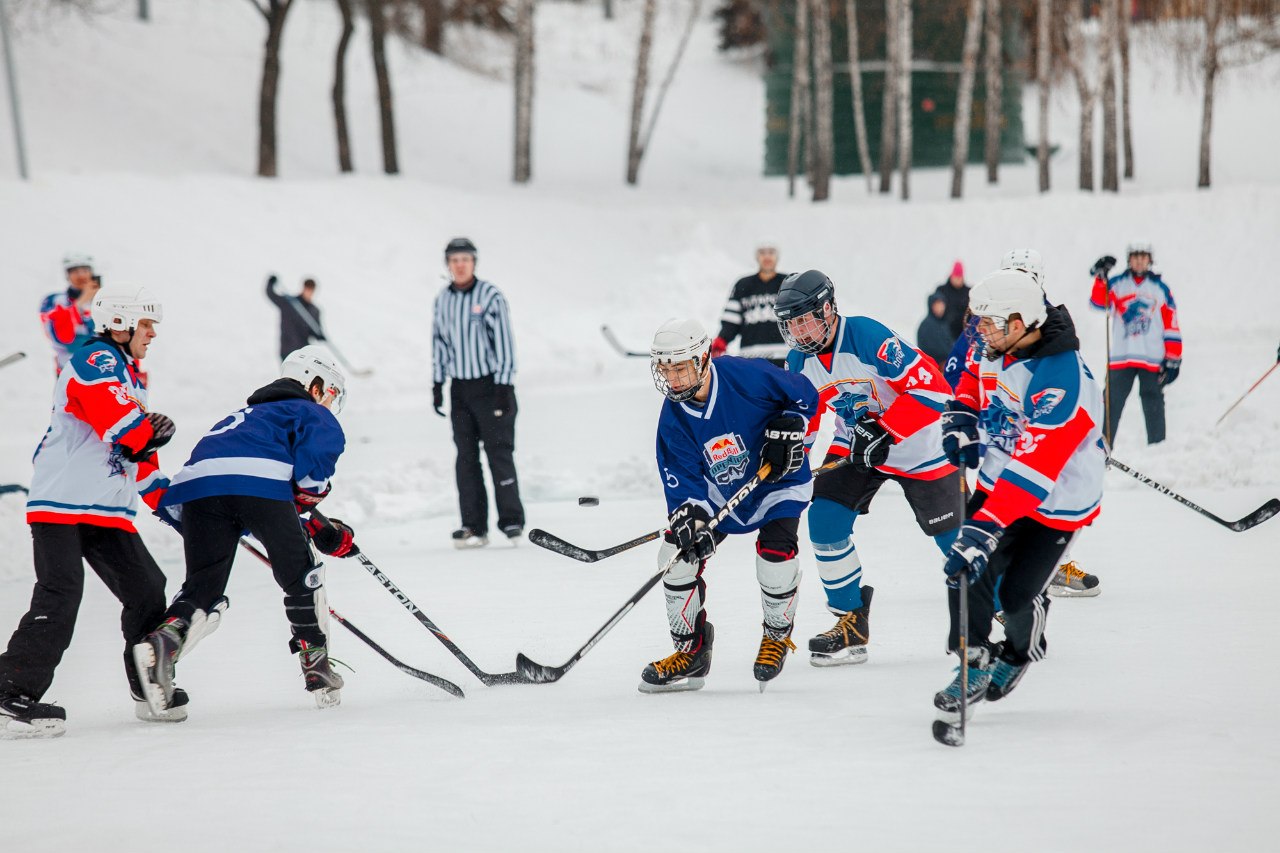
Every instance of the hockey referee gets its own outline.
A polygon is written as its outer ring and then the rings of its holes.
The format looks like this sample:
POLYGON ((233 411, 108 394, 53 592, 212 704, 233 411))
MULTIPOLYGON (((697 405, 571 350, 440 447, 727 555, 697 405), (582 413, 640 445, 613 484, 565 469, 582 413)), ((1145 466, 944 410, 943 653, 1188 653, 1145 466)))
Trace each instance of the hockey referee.
POLYGON ((713 358, 726 354, 728 344, 739 337, 739 355, 744 357, 765 358, 781 368, 785 366, 788 349, 781 336, 773 309, 780 286, 786 275, 777 271, 778 251, 776 243, 765 241, 758 244, 756 254, 758 271, 737 281, 728 297, 722 317, 719 335, 712 342, 711 354, 713 358))
POLYGON ((498 512, 498 529, 512 541, 522 535, 525 519, 513 456, 517 407, 513 384, 515 360, 508 305, 503 295, 492 283, 474 277, 478 250, 469 238, 455 238, 446 245, 445 258, 452 282, 436 296, 433 314, 433 408, 443 418, 444 382, 450 379, 450 415, 457 454, 455 467, 462 526, 451 535, 457 548, 479 548, 488 544, 488 499, 478 450, 483 443, 493 481, 498 512))

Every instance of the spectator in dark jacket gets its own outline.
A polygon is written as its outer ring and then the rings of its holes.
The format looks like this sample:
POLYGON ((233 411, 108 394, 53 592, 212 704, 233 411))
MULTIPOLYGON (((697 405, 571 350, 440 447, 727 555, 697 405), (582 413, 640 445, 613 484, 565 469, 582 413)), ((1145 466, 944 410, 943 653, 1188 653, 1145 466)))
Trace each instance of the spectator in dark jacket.
POLYGON ((945 365, 954 342, 945 318, 946 299, 935 292, 928 297, 928 313, 922 321, 917 331, 916 341, 918 348, 928 355, 940 366, 945 365))
POLYGON ((272 274, 267 281, 266 293, 271 302, 281 311, 280 326, 280 357, 282 361, 291 353, 315 341, 322 341, 326 339, 321 323, 320 310, 313 300, 316 284, 314 279, 309 278, 304 281, 301 293, 297 297, 277 292, 278 277, 272 274))
POLYGON ((960 336, 964 329, 966 312, 968 308, 970 287, 964 281, 964 269, 961 261, 956 259, 947 281, 937 287, 935 294, 942 297, 946 303, 944 319, 948 326, 950 337, 949 349, 960 336))

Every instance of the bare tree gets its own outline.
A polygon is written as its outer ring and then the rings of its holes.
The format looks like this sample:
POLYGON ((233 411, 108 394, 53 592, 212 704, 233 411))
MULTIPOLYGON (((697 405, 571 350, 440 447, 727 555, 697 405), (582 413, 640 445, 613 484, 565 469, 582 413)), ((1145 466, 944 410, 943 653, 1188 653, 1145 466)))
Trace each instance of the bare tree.
POLYGON ((985 45, 986 49, 985 64, 985 104, 984 129, 985 157, 988 184, 997 184, 1001 144, 1001 133, 1003 120, 1002 101, 1003 48, 1002 41, 1003 26, 1001 0, 987 0, 986 9, 985 45))
POLYGON ((249 0, 251 4, 263 17, 267 25, 267 37, 265 43, 262 75, 259 96, 259 122, 258 175, 264 177, 277 177, 276 109, 280 71, 280 59, 279 54, 286 17, 292 5, 292 0, 249 0))
POLYGON ((856 143, 861 170, 865 177, 869 194, 873 190, 872 176, 862 83, 859 55, 859 35, 856 10, 856 0, 846 0, 847 37, 848 57, 850 71, 853 114, 856 143))
POLYGON ((1117 107, 1116 98, 1116 37, 1119 17, 1118 0, 1103 0, 1100 15, 1101 32, 1099 48, 1102 73, 1101 92, 1103 123, 1102 178, 1101 187, 1104 191, 1119 192, 1117 107))
POLYGON ((514 76, 515 103, 514 182, 527 183, 531 176, 531 145, 534 75, 534 0, 518 0, 516 15, 516 42, 514 76))
POLYGON ((964 170, 968 159, 973 95, 976 76, 976 65, 980 42, 983 0, 968 0, 960 76, 954 127, 952 169, 951 198, 962 198, 964 170))
POLYGON ((882 126, 879 163, 880 180, 879 189, 880 194, 888 194, 891 190, 892 171, 894 166, 897 136, 896 120, 897 110, 897 90, 899 79, 897 58, 898 46, 897 26, 899 6, 899 0, 885 0, 885 28, 885 67, 882 106, 882 126))
POLYGON ((1039 139, 1037 149, 1037 157, 1039 177, 1039 191, 1043 193, 1050 190, 1049 147, 1049 111, 1051 66, 1053 50, 1052 33, 1053 13, 1051 0, 1037 0, 1037 70, 1039 139))
POLYGON ((422 23, 420 42, 423 48, 439 55, 443 55, 444 35, 444 25, 447 15, 447 11, 444 0, 418 0, 421 11, 422 23))
POLYGON ((812 4, 815 106, 815 133, 813 138, 814 166, 812 171, 813 201, 823 201, 829 198, 834 155, 833 102, 833 78, 829 0, 808 0, 812 4))
POLYGON ((386 0, 367 0, 368 9, 371 26, 371 44, 378 94, 384 169, 385 174, 399 174, 394 117, 393 98, 390 77, 386 62, 385 49, 386 26, 385 11, 386 0))
POLYGON ((626 183, 633 185, 637 183, 639 166, 642 158, 641 135, 645 96, 648 85, 649 65, 656 12, 656 0, 645 0, 634 81, 630 127, 626 183))
POLYGON ((1123 156, 1124 162, 1123 177, 1131 180, 1134 176, 1131 111, 1130 106, 1131 84, 1129 38, 1130 9, 1127 2, 1123 2, 1117 17, 1117 34, 1119 49, 1121 76, 1121 105, 1123 133, 1123 156))
POLYGON ((912 47, 913 29, 911 0, 901 0, 897 28, 899 44, 898 59, 900 81, 898 85, 899 149, 899 169, 901 176, 900 192, 903 200, 910 199, 909 178, 912 161, 912 73, 913 51, 912 47))
POLYGON ((342 30, 336 52, 334 79, 332 90, 332 100, 337 141, 339 168, 342 173, 349 173, 353 171, 345 103, 345 60, 348 46, 354 30, 353 13, 350 0, 336 0, 342 19, 342 30))
POLYGON ((1066 16, 1065 27, 1068 46, 1066 57, 1075 80, 1080 103, 1079 158, 1079 188, 1092 191, 1094 187, 1093 127, 1098 91, 1090 78, 1088 67, 1087 47, 1082 30, 1083 18, 1081 3, 1070 2, 1066 4, 1066 16))
POLYGON ((810 89, 809 66, 809 36, 808 31, 809 3, 799 1, 796 6, 795 33, 789 126, 788 151, 788 197, 795 197, 795 181, 801 144, 808 118, 808 104, 810 89))

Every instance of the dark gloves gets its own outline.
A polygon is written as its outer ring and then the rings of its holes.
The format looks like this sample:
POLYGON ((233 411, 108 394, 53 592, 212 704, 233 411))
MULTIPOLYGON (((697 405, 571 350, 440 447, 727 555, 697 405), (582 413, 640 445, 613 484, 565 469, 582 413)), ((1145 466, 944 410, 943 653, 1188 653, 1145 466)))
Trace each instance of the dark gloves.
POLYGON ((715 552, 716 542, 713 532, 708 526, 711 517, 704 508, 697 504, 686 503, 679 506, 669 519, 670 530, 679 554, 684 559, 690 562, 697 562, 706 560, 715 552))
POLYGON ((799 415, 782 415, 774 418, 766 425, 764 433, 765 440, 761 452, 762 461, 770 464, 770 472, 763 480, 767 483, 775 483, 801 468, 805 460, 804 441, 806 426, 804 418, 799 415))
POLYGON ((1171 385, 1178 377, 1180 370, 1181 358, 1165 358, 1162 363, 1159 373, 1159 383, 1163 386, 1171 385))
POLYGON ((274 290, 278 284, 279 280, 277 275, 271 274, 267 280, 267 284, 268 288, 274 290))
POLYGON ((318 550, 327 555, 341 558, 352 556, 360 552, 355 544, 353 530, 341 520, 334 518, 323 521, 313 516, 305 525, 306 531, 318 550))
POLYGON ((948 578, 948 586, 958 588, 958 576, 960 572, 967 569, 969 574, 969 584, 974 583, 985 569, 1004 532, 1003 528, 994 521, 971 520, 962 527, 946 558, 943 569, 948 578))
POLYGON ((711 344, 710 354, 712 358, 717 358, 727 353, 727 342, 721 337, 716 337, 711 344))
POLYGON ((516 410, 514 387, 508 384, 494 384, 494 411, 495 417, 502 417, 509 414, 514 414, 516 410))
POLYGON ((1099 277, 1106 278, 1110 270, 1116 265, 1117 261, 1115 257, 1111 256, 1103 256, 1098 259, 1090 269, 1090 274, 1095 277, 1099 277))
POLYGON ((294 483, 293 488, 295 506, 299 515, 306 514, 316 507, 331 492, 332 484, 327 482, 323 491, 317 492, 307 490, 294 483))
POLYGON ((153 430, 153 436, 139 449, 135 452, 127 447, 122 447, 122 455, 131 462, 137 463, 149 458, 158 448, 168 443, 174 435, 175 429, 173 421, 163 414, 152 412, 145 416, 146 421, 150 424, 153 430))
POLYGON ((893 438, 879 422, 868 416, 860 419, 853 425, 853 439, 850 450, 851 463, 856 469, 869 470, 884 464, 889 456, 890 448, 894 442, 893 438))
POLYGON ((942 446, 944 454, 950 463, 958 467, 977 468, 979 463, 978 414, 963 404, 953 401, 948 404, 941 418, 942 432, 942 446))
POLYGON ((434 383, 432 391, 432 405, 435 412, 442 417, 446 417, 446 413, 443 410, 444 401, 443 398, 443 391, 444 387, 442 383, 434 383))

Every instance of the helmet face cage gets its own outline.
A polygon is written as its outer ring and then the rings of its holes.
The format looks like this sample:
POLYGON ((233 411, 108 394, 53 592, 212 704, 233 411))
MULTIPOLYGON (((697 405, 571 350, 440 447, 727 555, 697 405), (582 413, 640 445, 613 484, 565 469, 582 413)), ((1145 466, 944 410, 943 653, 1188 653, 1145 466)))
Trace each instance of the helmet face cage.
POLYGON ((779 331, 788 347, 808 354, 818 354, 824 347, 833 327, 831 323, 827 321, 824 308, 830 305, 834 314, 834 303, 825 299, 817 308, 804 314, 778 320, 779 331))
POLYGON ((709 361, 709 352, 701 355, 678 361, 654 355, 651 360, 651 370, 656 388, 671 402, 685 402, 695 397, 702 385, 702 379, 709 361), (679 380, 683 387, 678 391, 673 388, 671 379, 679 380))

